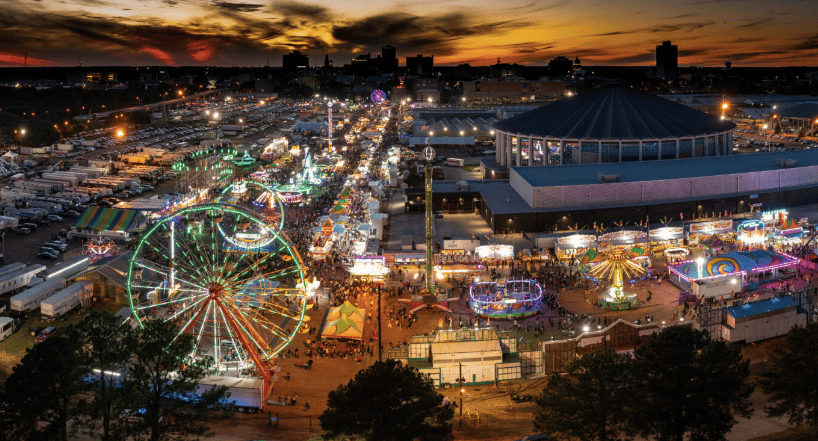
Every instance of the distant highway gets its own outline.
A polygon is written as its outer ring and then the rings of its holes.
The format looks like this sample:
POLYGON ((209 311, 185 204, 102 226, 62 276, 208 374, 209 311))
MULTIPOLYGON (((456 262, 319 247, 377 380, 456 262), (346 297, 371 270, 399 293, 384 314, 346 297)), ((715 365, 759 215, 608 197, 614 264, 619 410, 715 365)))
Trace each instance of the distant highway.
POLYGON ((150 110, 158 108, 164 105, 169 105, 181 103, 190 100, 206 96, 211 94, 223 92, 223 90, 212 90, 194 94, 180 98, 173 99, 150 104, 129 107, 94 113, 90 115, 80 115, 73 118, 79 120, 92 118, 95 119, 103 119, 111 114, 122 113, 128 113, 136 111, 150 110))

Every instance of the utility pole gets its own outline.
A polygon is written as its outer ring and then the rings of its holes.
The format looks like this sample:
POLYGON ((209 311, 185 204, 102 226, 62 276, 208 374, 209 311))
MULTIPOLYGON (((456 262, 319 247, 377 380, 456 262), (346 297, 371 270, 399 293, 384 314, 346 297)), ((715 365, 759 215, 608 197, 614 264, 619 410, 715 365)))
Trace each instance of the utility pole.
POLYGON ((382 352, 383 348, 382 341, 382 336, 381 313, 381 299, 382 295, 380 286, 378 286, 378 316, 377 314, 378 322, 378 362, 382 361, 382 352))
POLYGON ((463 391, 464 393, 463 384, 464 379, 462 372, 462 362, 459 362, 459 379, 458 377, 460 388, 459 419, 459 426, 458 433, 460 434, 462 431, 462 425, 463 403, 463 391))
POLYGON ((435 296, 435 291, 433 269, 433 244, 432 227, 433 217, 432 182, 433 168, 432 161, 435 156, 435 149, 428 145, 424 150, 424 155, 426 160, 425 169, 425 225, 426 229, 425 233, 426 245, 426 278, 427 296, 435 296))

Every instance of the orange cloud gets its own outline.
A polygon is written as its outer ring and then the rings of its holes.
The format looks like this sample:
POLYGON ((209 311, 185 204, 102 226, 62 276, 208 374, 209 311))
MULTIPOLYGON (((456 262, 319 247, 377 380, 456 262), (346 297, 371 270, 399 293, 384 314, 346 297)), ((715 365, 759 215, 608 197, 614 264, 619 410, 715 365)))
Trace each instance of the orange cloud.
POLYGON ((196 61, 201 62, 208 60, 213 57, 215 51, 213 47, 205 40, 201 40, 193 42, 187 44, 187 48, 191 57, 196 61))
POLYGON ((25 65, 32 66, 46 66, 51 65, 54 63, 48 60, 30 57, 27 58, 23 55, 11 54, 13 53, 0 52, 0 65, 21 66, 25 65))
POLYGON ((167 65, 173 65, 175 64, 171 55, 168 53, 159 49, 147 46, 144 46, 138 50, 142 52, 146 52, 158 60, 161 61, 167 65))

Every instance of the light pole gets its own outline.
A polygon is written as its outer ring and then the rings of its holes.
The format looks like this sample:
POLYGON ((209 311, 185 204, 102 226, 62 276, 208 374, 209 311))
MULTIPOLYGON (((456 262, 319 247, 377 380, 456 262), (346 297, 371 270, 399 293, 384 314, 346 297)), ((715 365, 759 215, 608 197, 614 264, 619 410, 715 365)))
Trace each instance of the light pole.
MULTIPOLYGON (((433 249, 432 224, 433 220, 432 211, 433 206, 432 195, 432 178, 433 170, 432 161, 435 156, 435 149, 428 145, 424 150, 424 155, 426 160, 425 169, 425 225, 426 229, 425 233, 426 245, 426 274, 427 296, 435 296, 435 290, 433 272, 433 249)), ((437 300, 430 298, 431 302, 437 300)))
POLYGON ((765 150, 769 149, 769 137, 767 133, 768 124, 764 124, 762 127, 763 131, 764 129, 765 143, 765 150))

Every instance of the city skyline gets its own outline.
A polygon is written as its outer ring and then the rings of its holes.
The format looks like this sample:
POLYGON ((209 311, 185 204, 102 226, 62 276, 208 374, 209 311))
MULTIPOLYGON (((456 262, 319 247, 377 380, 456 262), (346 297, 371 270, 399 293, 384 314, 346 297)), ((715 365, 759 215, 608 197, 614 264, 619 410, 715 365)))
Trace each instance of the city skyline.
POLYGON ((338 5, 331 2, 261 1, 150 0, 138 3, 122 0, 25 1, 5 5, 0 18, 0 66, 143 65, 266 65, 281 66, 281 55, 297 49, 310 55, 315 66, 328 54, 337 67, 360 53, 379 53, 382 45, 395 45, 402 66, 406 56, 434 55, 436 65, 489 65, 498 62, 543 65, 556 56, 579 57, 585 65, 654 65, 656 45, 667 39, 679 45, 679 65, 720 66, 730 60, 734 66, 777 66, 814 65, 818 50, 818 34, 809 24, 818 18, 818 8, 807 8, 807 1, 696 0, 670 6, 653 0, 609 2, 591 0, 509 1, 475 8, 473 3, 457 0, 441 2, 372 0, 338 5))

